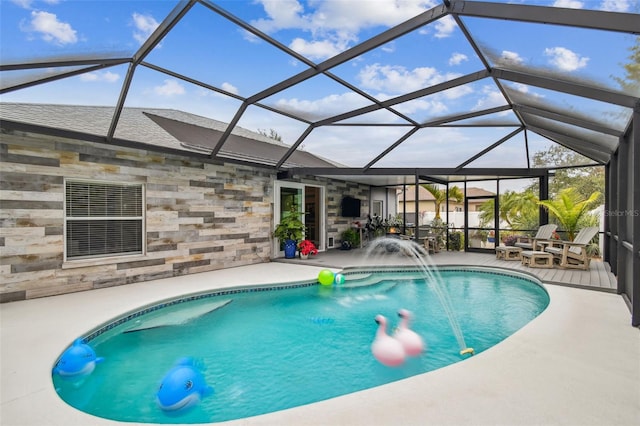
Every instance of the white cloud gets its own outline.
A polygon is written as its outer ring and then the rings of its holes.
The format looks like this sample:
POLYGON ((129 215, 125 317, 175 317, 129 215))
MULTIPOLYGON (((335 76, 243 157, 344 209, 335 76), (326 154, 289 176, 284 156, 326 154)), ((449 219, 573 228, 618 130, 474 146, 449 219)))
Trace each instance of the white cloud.
POLYGON ((552 6, 557 7, 565 8, 582 9, 584 5, 582 1, 576 0, 556 0, 553 4, 552 6))
POLYGON ((517 91, 524 94, 530 93, 529 88, 528 86, 520 83, 513 83, 512 87, 517 91))
POLYGON ((436 33, 435 36, 437 38, 445 38, 451 36, 451 35, 457 27, 457 23, 455 21, 451 16, 448 15, 435 22, 436 33))
POLYGON ((181 95, 185 93, 185 88, 178 81, 170 79, 166 79, 161 86, 157 86, 153 88, 153 92, 161 96, 168 96, 181 95))
MULTIPOLYGON (((27 9, 31 9, 34 2, 34 0, 11 0, 12 2, 22 8, 27 9)), ((58 4, 61 0, 41 0, 45 3, 52 5, 58 4)))
POLYGON ((629 12, 631 9, 631 0, 603 0, 599 8, 604 11, 621 12, 629 12))
POLYGON ((430 8, 439 3, 434 0, 377 0, 373 8, 366 4, 359 5, 351 0, 315 1, 307 3, 315 8, 306 10, 304 5, 296 0, 257 0, 264 8, 267 18, 255 20, 250 22, 265 33, 273 33, 281 30, 292 29, 302 30, 309 33, 310 37, 306 41, 301 38, 294 40, 290 47, 300 53, 307 52, 314 55, 314 59, 323 59, 331 55, 345 50, 358 41, 358 34, 361 30, 381 26, 392 26, 400 23, 430 8))
POLYGON ((93 82, 102 81, 112 83, 117 81, 120 79, 120 75, 109 71, 103 72, 93 72, 87 73, 80 75, 80 80, 87 82, 93 82))
POLYGON ((59 21, 56 15, 48 12, 40 11, 31 11, 31 21, 28 26, 22 28, 23 31, 40 33, 43 40, 59 45, 72 44, 77 42, 78 40, 75 30, 67 23, 59 21))
POLYGON ((482 91, 483 97, 479 99, 476 103, 472 108, 473 111, 477 111, 491 108, 507 104, 506 103, 506 100, 500 91, 495 88, 495 86, 483 86, 482 91))
POLYGON ((276 107, 285 111, 291 111, 299 113, 306 117, 315 119, 339 114, 347 110, 359 108, 369 104, 368 100, 355 93, 349 92, 347 93, 330 95, 316 100, 307 100, 295 98, 289 99, 279 99, 276 103, 276 107))
POLYGON ((27 9, 31 9, 31 5, 33 2, 33 0, 12 0, 12 2, 22 8, 27 9))
POLYGON ((445 115, 448 110, 446 104, 439 100, 435 99, 426 99, 422 98, 405 102, 394 106, 394 109, 401 113, 409 116, 418 112, 428 112, 429 116, 445 115))
POLYGON ((457 99, 472 93, 475 91, 470 85, 460 85, 462 86, 457 86, 446 90, 441 92, 436 95, 437 96, 443 97, 449 100, 457 99))
POLYGON ((221 86, 222 89, 230 93, 234 94, 238 94, 239 92, 240 91, 236 87, 231 84, 227 82, 224 82, 221 86))
POLYGON ((529 97, 532 98, 541 99, 545 97, 544 95, 530 90, 529 86, 519 83, 513 83, 509 85, 512 89, 520 93, 525 94, 529 97))
POLYGON ((393 26, 435 6, 440 1, 430 0, 377 0, 374 7, 368 7, 368 4, 354 4, 353 0, 313 1, 308 3, 316 9, 306 11, 303 4, 296 0, 257 0, 263 7, 268 18, 255 20, 252 23, 265 32, 273 32, 284 29, 301 29, 314 33, 332 31, 346 31, 352 33, 356 33, 362 29, 377 26, 393 26))
POLYGON ((454 52, 449 59, 448 63, 453 66, 454 65, 458 65, 462 63, 463 61, 467 61, 469 60, 467 56, 467 55, 460 53, 454 52))
MULTIPOLYGON (((383 92, 373 95, 379 99, 384 100, 398 95, 412 92, 455 78, 458 74, 449 73, 445 74, 439 73, 435 68, 427 67, 420 67, 409 70, 401 66, 373 64, 363 68, 357 77, 364 88, 383 92)), ((473 93, 473 88, 469 85, 462 85, 425 97, 405 102, 394 107, 400 112, 409 115, 421 112, 426 112, 428 116, 444 115, 448 110, 446 101, 460 98, 473 93)))
POLYGON ((148 15, 143 15, 135 12, 132 16, 133 22, 135 29, 133 35, 134 39, 140 43, 140 44, 144 43, 147 39, 159 25, 159 24, 152 16, 148 15))
POLYGON ((263 31, 268 33, 277 31, 281 29, 292 28, 301 28, 306 26, 306 19, 302 14, 305 8, 296 0, 262 0, 255 2, 262 4, 265 11, 269 18, 265 19, 259 19, 251 22, 257 27, 263 31))
POLYGON ((545 55, 551 57, 550 63, 562 71, 573 71, 585 67, 590 58, 586 57, 582 57, 570 50, 562 47, 555 47, 551 48, 547 48, 543 51, 545 55))
POLYGON ((510 51, 505 50, 501 52, 501 56, 499 59, 500 64, 501 63, 514 64, 520 64, 524 61, 523 60, 519 55, 518 53, 510 51))
POLYGON ((293 50, 304 56, 314 60, 321 60, 335 55, 346 49, 343 44, 339 45, 329 40, 312 41, 308 41, 301 38, 297 38, 288 46, 293 50))
POLYGON ((393 41, 381 46, 382 51, 386 52, 387 53, 391 53, 395 52, 396 48, 396 46, 395 41, 393 41))
POLYGON ((420 67, 409 70, 402 66, 386 65, 381 65, 377 64, 368 65, 361 69, 357 77, 363 87, 397 94, 410 92, 439 83, 445 80, 444 76, 438 73, 436 69, 431 67, 420 67))
MULTIPOLYGON (((632 0, 602 0, 598 8, 599 10, 615 12, 628 12, 631 10, 632 0)), ((556 0, 553 4, 554 7, 571 8, 576 9, 580 9, 584 8, 585 1, 575 0, 556 0)), ((587 1, 595 3, 595 0, 589 0, 587 1)))

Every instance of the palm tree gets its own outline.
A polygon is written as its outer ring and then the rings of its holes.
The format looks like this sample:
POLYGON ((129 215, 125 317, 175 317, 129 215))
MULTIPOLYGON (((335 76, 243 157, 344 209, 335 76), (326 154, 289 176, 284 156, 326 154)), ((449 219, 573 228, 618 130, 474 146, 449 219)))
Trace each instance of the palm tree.
MULTIPOLYGON (((421 186, 432 194, 434 198, 435 208, 435 219, 440 219, 440 207, 445 201, 446 203, 447 191, 441 189, 437 186, 433 184, 421 184, 421 186)), ((460 188, 456 186, 449 187, 449 199, 453 199, 457 202, 462 202, 464 195, 460 189, 460 188)))
POLYGON ((584 199, 574 188, 568 188, 561 191, 556 199, 552 200, 540 200, 538 203, 547 209, 558 221, 562 228, 567 234, 569 240, 573 241, 578 227, 578 223, 581 217, 585 215, 591 208, 596 206, 601 195, 599 191, 593 192, 588 199, 584 199))
MULTIPOLYGON (((523 192, 507 191, 499 196, 499 219, 504 222, 512 229, 529 229, 534 226, 538 221, 538 207, 537 203, 538 199, 532 191, 528 190, 523 192)), ((494 200, 488 200, 480 206, 480 216, 481 224, 488 224, 493 222, 494 218, 494 200)))

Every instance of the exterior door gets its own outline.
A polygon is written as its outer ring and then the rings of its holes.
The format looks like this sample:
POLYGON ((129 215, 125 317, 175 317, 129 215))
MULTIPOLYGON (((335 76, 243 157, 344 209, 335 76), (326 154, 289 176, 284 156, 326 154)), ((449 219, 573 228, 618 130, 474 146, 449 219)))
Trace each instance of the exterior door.
POLYGON ((498 208, 496 196, 484 196, 480 197, 465 197, 465 251, 486 252, 492 252, 495 250, 497 238, 498 208))
MULTIPOLYGON (((276 181, 275 188, 274 225, 280 222, 280 218, 289 213, 292 206, 296 206, 299 212, 303 213, 302 218, 306 226, 306 233, 305 237, 313 242, 319 250, 324 250, 325 246, 324 235, 325 221, 324 188, 319 186, 307 185, 292 182, 276 181)), ((276 256, 284 256, 282 242, 274 241, 277 246, 275 249, 276 256)))

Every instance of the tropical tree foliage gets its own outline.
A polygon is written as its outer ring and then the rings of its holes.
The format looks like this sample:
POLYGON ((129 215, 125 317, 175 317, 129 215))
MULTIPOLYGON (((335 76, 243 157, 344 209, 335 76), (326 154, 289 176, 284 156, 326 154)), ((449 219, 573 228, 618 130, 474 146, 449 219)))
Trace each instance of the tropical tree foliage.
POLYGON ((594 192, 588 198, 584 198, 575 188, 566 188, 560 192, 556 198, 552 200, 540 200, 538 203, 547 209, 550 214, 558 221, 562 230, 565 231, 569 240, 572 242, 576 234, 582 218, 590 212, 588 211, 599 204, 599 200, 602 195, 600 192, 594 192))
MULTIPOLYGON (((444 189, 440 189, 437 185, 431 184, 421 184, 421 186, 432 194, 434 198, 435 208, 435 215, 434 219, 441 219, 440 210, 442 204, 446 202, 447 196, 447 191, 444 189)), ((460 188, 456 186, 449 187, 449 199, 453 199, 457 202, 462 202, 464 198, 464 194, 460 188)))
POLYGON ((262 135, 272 139, 279 142, 282 142, 283 140, 282 136, 275 130, 271 128, 268 133, 266 130, 262 129, 258 129, 258 133, 262 135))
MULTIPOLYGON (((522 230, 531 229, 537 229, 539 221, 539 214, 538 199, 531 189, 523 192, 507 191, 501 194, 499 200, 499 220, 506 223, 509 228, 522 230)), ((494 221, 494 204, 493 200, 489 200, 480 206, 480 226, 483 227, 494 221)))
MULTIPOLYGON (((532 159, 532 167, 561 167, 554 171, 555 174, 549 183, 549 194, 552 196, 559 194, 563 189, 572 187, 586 199, 595 192, 603 192, 604 188, 605 174, 603 166, 569 168, 569 166, 577 166, 591 163, 591 161, 579 154, 571 150, 560 145, 553 145, 548 150, 537 152, 532 159)), ((531 190, 535 194, 539 194, 539 186, 537 182, 526 189, 531 190)), ((601 195, 599 202, 603 203, 603 196, 601 195)))
POLYGON ((622 89, 625 93, 636 94, 640 93, 640 36, 637 37, 634 45, 630 47, 629 63, 622 64, 626 74, 624 78, 614 77, 614 80, 619 83, 622 89))

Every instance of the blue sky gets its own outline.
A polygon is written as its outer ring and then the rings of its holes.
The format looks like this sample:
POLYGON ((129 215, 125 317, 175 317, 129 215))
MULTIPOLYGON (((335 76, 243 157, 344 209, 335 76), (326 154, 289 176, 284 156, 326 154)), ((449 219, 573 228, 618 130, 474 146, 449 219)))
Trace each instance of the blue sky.
MULTIPOLYGON (((0 56, 3 64, 47 57, 106 56, 130 56, 175 6, 175 1, 0 0, 0 56)), ((248 97, 306 69, 307 65, 252 35, 198 3, 148 56, 146 61, 207 83, 229 94, 248 97)), ((442 2, 431 0, 339 0, 331 1, 257 0, 253 1, 220 1, 215 3, 316 64, 442 2)), ((614 89, 619 89, 613 78, 625 75, 620 65, 627 61, 634 38, 630 35, 555 26, 472 18, 463 18, 472 35, 477 37, 484 52, 493 54, 491 61, 541 68, 561 76, 584 79, 614 89)), ((483 69, 483 65, 451 17, 446 17, 331 70, 333 74, 381 101, 483 69)), ((137 68, 127 100, 126 106, 173 108, 229 122, 241 104, 236 98, 213 92, 147 68, 137 68)), ((419 132, 384 159, 378 166, 422 165, 428 156, 431 166, 456 166, 460 158, 470 157, 514 129, 506 127, 492 132, 455 129, 434 129, 419 132)), ((38 102, 90 105, 115 105, 127 67, 119 66, 2 95, 0 101, 38 102)), ((315 129, 305 143, 305 149, 352 166, 364 165, 409 129, 393 127, 368 128, 363 126, 315 129), (360 143, 344 143, 352 140, 365 141, 372 154, 363 155, 360 143)), ((264 104, 286 111, 296 112, 313 121, 371 104, 371 101, 322 75, 262 100, 264 104)), ((421 123, 444 116, 502 105, 506 102, 494 84, 487 79, 398 105, 396 110, 421 123)), ((289 143, 295 142, 308 124, 251 106, 238 124, 251 130, 274 129, 289 143)), ((638 0, 562 0, 518 1, 514 3, 638 13, 638 0)), ((523 141, 522 134, 473 165, 485 166, 511 155, 520 167, 526 162, 521 153, 523 141)), ((611 106, 577 101, 567 96, 552 100, 562 107, 599 115, 612 113, 611 106)), ((357 123, 376 121, 391 124, 399 121, 398 117, 385 111, 350 120, 357 123)), ((508 84, 529 96, 551 100, 553 94, 525 85, 508 84)), ((533 136, 529 142, 532 149, 544 149, 550 142, 533 136)), ((24 77, 21 73, 3 72, 5 82, 24 77)), ((493 118, 516 122, 504 113, 493 118)))

